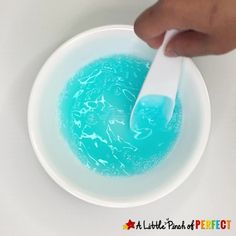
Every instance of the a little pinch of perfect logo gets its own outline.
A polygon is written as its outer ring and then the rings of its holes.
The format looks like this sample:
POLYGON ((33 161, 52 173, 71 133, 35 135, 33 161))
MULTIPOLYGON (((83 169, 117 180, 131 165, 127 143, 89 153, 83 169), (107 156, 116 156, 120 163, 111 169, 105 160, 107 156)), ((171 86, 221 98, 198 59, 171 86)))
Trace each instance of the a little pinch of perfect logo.
POLYGON ((141 220, 136 221, 136 222, 129 219, 128 222, 123 225, 123 229, 126 230, 230 230, 231 226, 231 220, 226 219, 216 220, 203 220, 197 219, 190 222, 181 221, 181 223, 177 223, 168 218, 164 221, 160 220, 152 221, 147 222, 146 220, 139 221, 141 220))

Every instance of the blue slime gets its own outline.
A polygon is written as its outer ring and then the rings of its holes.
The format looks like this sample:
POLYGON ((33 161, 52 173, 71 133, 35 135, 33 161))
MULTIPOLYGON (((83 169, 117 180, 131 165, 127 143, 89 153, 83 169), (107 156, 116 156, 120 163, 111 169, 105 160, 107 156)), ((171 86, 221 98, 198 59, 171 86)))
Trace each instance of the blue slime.
POLYGON ((150 94, 143 97, 138 101, 136 106, 133 112, 132 120, 130 121, 130 125, 132 129, 140 130, 141 129, 147 127, 152 127, 152 129, 161 129, 166 126, 167 126, 168 122, 168 115, 170 115, 172 102, 170 98, 165 96, 159 95, 154 95, 150 94))
MULTIPOLYGON (((157 165, 160 161, 164 159, 173 148, 177 140, 182 124, 182 111, 180 99, 177 98, 173 115, 171 120, 167 125, 163 125, 162 121, 163 117, 162 112, 156 112, 155 109, 149 111, 151 115, 148 119, 142 119, 142 111, 146 109, 142 105, 138 111, 140 114, 140 125, 131 129, 129 125, 130 115, 139 92, 150 67, 150 62, 143 59, 127 55, 113 55, 92 62, 81 69, 70 79, 61 93, 59 101, 59 114, 60 128, 64 138, 73 152, 80 161, 90 169, 102 175, 117 176, 130 176, 144 173, 157 165)), ((165 109, 166 100, 163 100, 163 112, 165 109)), ((155 99, 150 100, 155 103, 155 99)))

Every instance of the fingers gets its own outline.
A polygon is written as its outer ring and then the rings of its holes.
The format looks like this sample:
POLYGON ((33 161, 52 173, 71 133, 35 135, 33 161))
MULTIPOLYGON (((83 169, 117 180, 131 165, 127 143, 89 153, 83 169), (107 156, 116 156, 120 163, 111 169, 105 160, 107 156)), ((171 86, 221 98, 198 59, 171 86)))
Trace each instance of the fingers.
POLYGON ((162 11, 159 1, 156 4, 146 10, 139 16, 135 22, 134 27, 135 32, 139 37, 145 41, 146 41, 152 45, 154 41, 154 46, 161 44, 158 42, 162 41, 161 38, 157 38, 160 36, 166 31, 169 24, 167 24, 170 18, 166 16, 166 11, 162 11))
POLYGON ((236 37, 233 30, 236 17, 234 13, 235 0, 222 1, 204 0, 160 0, 140 15, 134 25, 134 30, 138 36, 149 44, 152 48, 159 48, 163 41, 164 33, 171 29, 181 30, 182 32, 174 37, 167 46, 166 51, 166 55, 171 56, 187 56, 189 57, 210 54, 220 54, 225 53, 235 48, 236 37))
MULTIPOLYGON (((206 28, 206 17, 210 8, 210 1, 205 2, 205 0, 191 1, 187 5, 185 0, 159 0, 158 2, 149 8, 140 15, 137 19, 134 25, 134 29, 136 34, 143 40, 147 42, 151 47, 155 48, 159 48, 163 41, 163 36, 166 31, 172 29, 184 30, 195 29, 196 32, 207 32, 206 28), (201 12, 201 16, 197 13, 200 8, 201 12), (204 8, 202 10, 202 4, 204 4, 204 8)), ((193 33, 187 33, 177 37, 175 44, 183 45, 180 41, 186 41, 186 43, 191 44, 192 49, 186 49, 188 54, 188 50, 192 50, 194 55, 194 52, 203 54, 200 50, 204 50, 204 43, 201 47, 201 42, 207 38, 204 34, 197 34, 197 38, 192 37, 195 36, 193 33), (193 42, 189 43, 191 38, 193 38, 193 42)), ((180 53, 185 53, 184 49, 180 49, 178 48, 183 46, 177 46, 180 53)))
POLYGON ((135 22, 134 27, 135 33, 142 39, 154 47, 160 46, 160 43, 163 39, 163 35, 167 30, 172 29, 176 29, 183 30, 187 29, 191 26, 191 22, 187 18, 186 10, 184 10, 184 7, 180 10, 178 6, 171 0, 171 4, 167 4, 166 1, 161 0, 149 8, 140 15, 135 22))
POLYGON ((164 33, 159 36, 155 38, 147 39, 146 41, 149 46, 153 48, 157 48, 156 49, 160 47, 162 45, 164 38, 165 33, 164 35, 164 33))
POLYGON ((165 54, 168 56, 172 57, 179 56, 185 56, 190 57, 204 55, 211 53, 211 45, 209 36, 205 34, 194 31, 186 31, 181 33, 180 33, 173 38, 169 43, 166 48, 165 54))

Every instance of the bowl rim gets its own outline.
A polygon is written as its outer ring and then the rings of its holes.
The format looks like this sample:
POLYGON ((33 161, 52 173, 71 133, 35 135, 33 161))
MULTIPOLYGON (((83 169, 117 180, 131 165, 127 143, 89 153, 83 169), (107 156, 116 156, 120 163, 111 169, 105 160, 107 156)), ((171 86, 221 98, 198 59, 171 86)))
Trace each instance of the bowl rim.
POLYGON ((193 161, 185 172, 174 181, 172 181, 171 187, 169 187, 167 191, 159 193, 155 191, 148 197, 144 197, 140 200, 124 201, 120 202, 111 200, 105 200, 83 193, 77 188, 76 188, 69 183, 58 173, 53 169, 47 161, 42 154, 35 138, 35 134, 34 129, 31 124, 32 115, 33 109, 33 100, 37 93, 37 87, 40 80, 41 75, 45 69, 46 65, 57 56, 60 52, 64 50, 72 43, 76 40, 79 40, 92 34, 95 34, 103 31, 116 30, 124 30, 133 31, 133 25, 106 25, 99 27, 93 28, 83 32, 79 33, 70 39, 66 41, 61 45, 50 55, 41 68, 37 75, 32 87, 29 98, 28 104, 27 117, 27 121, 29 137, 31 142, 32 146, 37 158, 41 165, 50 177, 62 188, 74 196, 86 202, 97 205, 106 207, 119 208, 124 208, 141 206, 155 201, 167 195, 173 191, 181 185, 190 175, 194 170, 199 162, 204 152, 207 145, 210 133, 211 127, 211 106, 208 91, 202 75, 195 64, 194 64, 190 58, 185 58, 186 62, 191 64, 195 74, 201 79, 201 89, 205 96, 206 100, 204 104, 205 115, 205 119, 202 125, 203 132, 197 148, 195 148, 194 152, 191 156, 193 161))

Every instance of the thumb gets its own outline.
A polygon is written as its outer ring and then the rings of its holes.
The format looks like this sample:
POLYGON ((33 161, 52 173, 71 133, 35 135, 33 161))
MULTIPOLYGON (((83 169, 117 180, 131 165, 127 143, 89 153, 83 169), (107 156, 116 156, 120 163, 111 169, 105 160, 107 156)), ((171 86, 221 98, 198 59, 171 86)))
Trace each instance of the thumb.
POLYGON ((193 31, 186 31, 176 35, 168 44, 166 48, 165 54, 170 57, 183 56, 191 57, 196 56, 205 55, 210 53, 209 45, 209 39, 208 35, 199 32, 193 31))

